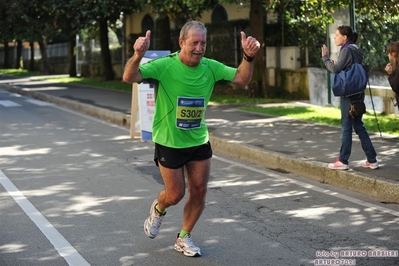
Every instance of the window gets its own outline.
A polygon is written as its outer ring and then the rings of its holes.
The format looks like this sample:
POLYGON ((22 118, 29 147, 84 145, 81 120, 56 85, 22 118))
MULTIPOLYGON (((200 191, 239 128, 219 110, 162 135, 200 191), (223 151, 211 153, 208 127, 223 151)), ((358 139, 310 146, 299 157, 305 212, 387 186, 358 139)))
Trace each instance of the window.
POLYGON ((223 6, 218 4, 214 9, 212 13, 211 18, 212 23, 214 23, 223 22, 228 20, 228 16, 226 11, 224 7, 223 6))
POLYGON ((147 14, 143 17, 141 24, 142 32, 144 33, 148 30, 149 30, 153 31, 154 29, 154 22, 151 16, 147 14))

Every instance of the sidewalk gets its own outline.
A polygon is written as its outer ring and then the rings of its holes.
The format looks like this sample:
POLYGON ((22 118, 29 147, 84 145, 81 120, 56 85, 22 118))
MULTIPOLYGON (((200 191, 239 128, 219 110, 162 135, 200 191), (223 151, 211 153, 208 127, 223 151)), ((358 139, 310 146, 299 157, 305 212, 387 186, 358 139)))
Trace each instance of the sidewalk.
MULTIPOLYGON (((357 136, 354 135, 352 154, 350 160, 350 170, 346 171, 329 170, 327 164, 334 161, 338 155, 340 146, 340 127, 336 127, 295 120, 241 111, 232 105, 210 105, 207 110, 206 119, 215 153, 221 153, 255 163, 282 172, 289 172, 375 197, 387 203, 399 203, 399 138, 383 134, 382 138, 379 133, 369 133, 378 154, 380 169, 376 170, 364 169, 359 165, 366 160, 357 136)), ((17 78, 11 79, 0 75, 0 88, 42 100, 47 101, 95 116, 120 125, 130 126, 131 93, 121 92, 85 86, 66 84, 56 84, 46 81, 31 80, 27 78, 17 78)))

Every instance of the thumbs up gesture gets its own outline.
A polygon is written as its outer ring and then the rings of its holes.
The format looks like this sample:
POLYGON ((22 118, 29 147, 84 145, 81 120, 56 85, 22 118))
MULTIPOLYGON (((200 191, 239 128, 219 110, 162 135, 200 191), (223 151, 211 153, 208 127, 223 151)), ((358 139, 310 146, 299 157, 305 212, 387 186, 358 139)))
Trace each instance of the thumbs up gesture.
POLYGON ((150 45, 150 42, 151 32, 149 29, 146 33, 145 37, 139 37, 135 42, 133 46, 134 52, 141 56, 144 56, 145 52, 149 49, 150 45))
POLYGON ((260 48, 260 43, 254 37, 250 36, 247 37, 245 33, 242 30, 241 33, 241 43, 245 54, 250 57, 254 57, 257 52, 260 48))

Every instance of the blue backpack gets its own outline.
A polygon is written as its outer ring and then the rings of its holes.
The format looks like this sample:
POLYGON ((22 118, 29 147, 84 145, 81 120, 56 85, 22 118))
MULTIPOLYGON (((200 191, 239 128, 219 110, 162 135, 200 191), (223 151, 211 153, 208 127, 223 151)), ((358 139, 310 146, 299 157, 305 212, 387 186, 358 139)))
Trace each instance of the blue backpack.
POLYGON ((346 97, 363 92, 365 90, 369 77, 367 70, 361 63, 359 63, 351 48, 347 48, 351 53, 354 62, 351 67, 345 70, 341 70, 340 72, 335 74, 334 78, 333 89, 333 94, 336 96, 342 96, 346 97))

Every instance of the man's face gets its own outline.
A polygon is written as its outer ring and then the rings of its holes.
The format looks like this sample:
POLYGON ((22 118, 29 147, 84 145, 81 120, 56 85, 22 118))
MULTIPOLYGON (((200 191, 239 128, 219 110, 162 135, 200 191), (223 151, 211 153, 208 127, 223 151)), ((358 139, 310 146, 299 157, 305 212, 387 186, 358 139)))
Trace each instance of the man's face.
POLYGON ((195 67, 199 64, 206 51, 206 34, 201 30, 195 29, 191 29, 188 33, 186 40, 179 39, 179 44, 181 49, 180 54, 180 58, 183 63, 189 66, 195 67))

